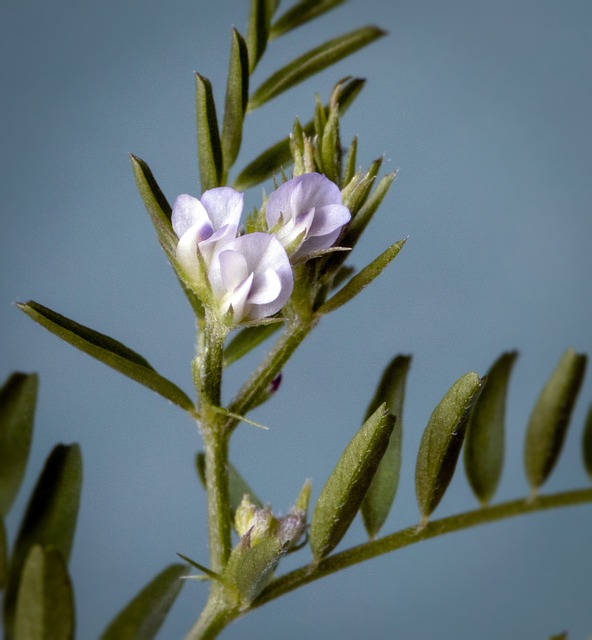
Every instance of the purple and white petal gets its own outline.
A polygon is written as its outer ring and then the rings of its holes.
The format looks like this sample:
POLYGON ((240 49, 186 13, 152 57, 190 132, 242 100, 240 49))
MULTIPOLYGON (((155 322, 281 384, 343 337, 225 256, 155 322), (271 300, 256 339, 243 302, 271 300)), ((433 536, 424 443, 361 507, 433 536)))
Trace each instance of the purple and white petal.
POLYGON ((205 191, 201 197, 201 203, 205 209, 214 229, 220 229, 227 225, 235 226, 238 229, 243 208, 243 202, 244 198, 243 194, 229 187, 219 187, 205 191))
POLYGON ((179 239, 192 227, 196 225, 200 228, 202 235, 204 235, 204 229, 209 227, 209 236, 213 229, 210 219, 202 203, 196 198, 187 194, 181 194, 175 200, 172 210, 171 220, 174 231, 179 239))

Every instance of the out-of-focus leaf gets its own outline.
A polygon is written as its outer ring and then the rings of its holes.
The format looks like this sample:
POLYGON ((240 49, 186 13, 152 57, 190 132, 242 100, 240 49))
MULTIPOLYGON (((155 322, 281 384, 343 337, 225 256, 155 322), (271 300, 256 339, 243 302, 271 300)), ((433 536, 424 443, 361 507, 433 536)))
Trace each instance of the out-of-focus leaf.
POLYGON ((242 137, 243 122, 248 99, 249 83, 249 66, 247 46, 243 38, 237 30, 233 28, 229 68, 227 83, 224 116, 222 131, 222 139, 223 173, 225 177, 236 159, 241 145, 242 137))
POLYGON ((161 572, 136 595, 115 618, 101 636, 101 640, 152 640, 156 635, 175 600, 183 584, 182 576, 186 574, 187 566, 174 563, 161 572))
MULTIPOLYGON (((241 171, 234 183, 234 188, 241 191, 245 190, 260 183, 292 164, 292 159, 290 147, 290 137, 286 137, 267 149, 241 171)), ((360 78, 354 78, 341 83, 338 96, 339 114, 341 117, 359 94, 365 84, 365 80, 360 78)), ((302 127, 303 133, 310 137, 314 131, 314 119, 302 127)))
POLYGON ((224 358, 223 363, 225 367, 240 359, 276 332, 282 326, 281 322, 268 324, 245 328, 239 331, 229 343, 224 350, 224 358))
POLYGON ((351 278, 344 286, 318 309, 318 313, 322 315, 330 313, 334 311, 352 299, 359 293, 379 275, 398 254, 406 241, 402 240, 392 245, 358 273, 351 278))
POLYGON ((337 184, 341 183, 341 158, 342 152, 340 142, 338 110, 336 108, 331 110, 323 131, 320 148, 321 162, 323 172, 328 179, 337 184))
MULTIPOLYGON (((245 494, 250 495, 250 500, 255 506, 260 507, 264 506, 260 499, 257 497, 248 484, 233 465, 229 462, 228 466, 229 498, 232 520, 234 522, 235 513, 245 494)), ((198 474, 204 488, 206 487, 205 470, 205 455, 201 452, 197 454, 196 463, 198 474)))
POLYGON ((196 73, 196 115, 198 146, 198 156, 201 186, 202 192, 220 186, 223 170, 223 159, 215 104, 211 84, 208 79, 196 73))
POLYGON ((309 51, 282 68, 270 77, 254 92, 249 101, 248 111, 252 111, 283 92, 374 41, 386 33, 373 25, 360 28, 331 40, 309 51))
POLYGON ((584 427, 582 443, 583 447, 583 456, 585 468, 591 479, 592 477, 592 406, 589 407, 584 427))
POLYGON ((0 390, 0 518, 7 515, 16 496, 25 471, 31 444, 38 385, 38 378, 36 374, 27 374, 15 372, 8 379, 0 390))
POLYGON ((543 388, 532 411, 526 434, 524 457, 526 473, 531 488, 534 492, 543 484, 552 472, 561 451, 574 405, 585 374, 587 358, 585 354, 578 354, 572 349, 568 349, 562 356, 557 366, 543 388))
POLYGON ((266 49, 269 37, 272 9, 269 0, 251 0, 251 6, 247 34, 247 40, 249 63, 249 69, 251 73, 253 72, 266 49))
POLYGON ((463 441, 470 412, 482 385, 482 381, 476 373, 470 371, 454 383, 433 411, 422 437, 416 463, 416 491, 419 508, 423 519, 427 519, 436 508, 444 494, 452 478, 463 441))
POLYGON ((498 485, 503 466, 504 450, 505 413, 508 384, 513 365, 518 353, 514 351, 501 354, 485 376, 486 382, 473 407, 467 428, 464 455, 465 470, 473 491, 482 504, 487 504, 493 496, 498 485))
POLYGON ((74 636, 74 595, 66 564, 59 551, 52 547, 44 548, 39 545, 34 545, 28 554, 24 564, 18 593, 15 623, 15 640, 71 640, 74 636))
POLYGON ((193 404, 186 394, 173 383, 160 375, 153 368, 144 358, 121 343, 107 336, 69 319, 33 301, 25 302, 16 305, 30 317, 52 333, 75 347, 132 379, 151 389, 187 411, 193 410, 193 404))
POLYGON ((412 356, 400 355, 394 358, 385 369, 383 373, 375 394, 367 410, 366 419, 384 402, 389 412, 396 417, 396 422, 390 437, 388 446, 369 487, 361 506, 361 511, 366 531, 371 538, 375 537, 386 520, 395 497, 399 480, 401 460, 403 413, 406 379, 412 356))
POLYGON ((347 446, 324 486, 315 506, 311 524, 309 540, 311 547, 314 561, 318 562, 332 551, 342 539, 359 509, 363 499, 379 464, 387 448, 396 419, 387 411, 386 404, 382 404, 366 421, 347 446))
POLYGON ((345 163, 345 167, 342 181, 342 185, 346 185, 349 184, 355 175, 356 171, 358 140, 356 135, 353 139, 348 151, 345 163))
POLYGON ((8 575, 8 542, 4 522, 2 518, 0 518, 0 592, 4 589, 7 583, 8 575))
POLYGON ((9 638, 13 629, 16 601, 23 565, 32 546, 38 544, 46 549, 53 547, 67 563, 69 558, 76 526, 82 480, 82 462, 80 449, 77 444, 67 445, 60 444, 53 449, 36 484, 30 500, 15 543, 9 569, 9 576, 5 598, 5 626, 9 638))
POLYGON ((342 4, 346 0, 301 0, 283 14, 273 25, 270 32, 270 39, 274 39, 296 28, 342 4))

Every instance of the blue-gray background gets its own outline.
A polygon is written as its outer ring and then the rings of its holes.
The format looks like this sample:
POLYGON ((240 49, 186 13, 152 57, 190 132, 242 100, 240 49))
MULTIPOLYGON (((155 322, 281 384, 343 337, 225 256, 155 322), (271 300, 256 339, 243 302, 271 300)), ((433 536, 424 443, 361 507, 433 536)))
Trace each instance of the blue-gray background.
MULTIPOLYGON (((349 73, 369 78, 368 85, 342 124, 345 138, 360 134, 360 160, 364 165, 384 153, 386 169, 400 168, 399 178, 352 260, 359 267, 401 236, 411 238, 395 263, 352 304, 324 321, 288 366, 278 397, 254 415, 272 430, 241 427, 233 444, 231 456, 259 494, 279 511, 287 510, 305 478, 313 478, 316 494, 359 421, 383 365, 397 351, 415 355, 408 386, 402 482, 386 531, 417 522, 412 471, 420 435, 433 406, 456 377, 473 368, 482 373, 503 349, 520 348, 508 409, 508 453, 499 499, 517 497, 527 492, 521 465, 524 426, 537 393, 565 347, 592 352, 590 277, 592 114, 592 8, 584 0, 416 1, 351 0, 346 6, 272 44, 253 84, 305 49, 369 21, 386 28, 391 35, 249 116, 239 165, 288 132, 294 116, 310 117, 314 91, 327 96, 334 81, 349 73)), ((133 183, 127 151, 148 161, 168 197, 199 192, 195 154, 193 69, 211 77, 219 103, 223 98, 230 24, 245 27, 247 0, 58 2, 4 0, 0 40, 2 79, 2 239, 0 285, 1 377, 15 369, 40 372, 41 387, 35 437, 25 484, 8 522, 12 537, 39 468, 54 442, 79 441, 83 450, 86 477, 71 570, 76 586, 79 638, 95 638, 121 605, 180 552, 207 562, 203 495, 192 466, 199 436, 180 410, 56 339, 18 312, 10 302, 32 298, 125 342, 188 392, 194 339, 192 315, 165 260, 133 183)), ((501 523, 428 542, 330 577, 255 612, 227 631, 227 638, 378 637, 423 638, 543 638, 567 628, 574 640, 592 633, 590 561, 591 509, 582 507, 501 523)), ((579 448, 583 418, 592 388, 587 379, 560 464, 547 490, 586 486, 579 448)), ((187 583, 159 637, 181 638, 205 600, 206 586, 187 583)), ((436 514, 445 515, 476 506, 461 470, 436 514)), ((229 372, 225 395, 229 395, 256 359, 229 372)), ((340 548, 364 538, 357 522, 340 548)), ((250 206, 261 199, 259 187, 247 195, 250 206)))

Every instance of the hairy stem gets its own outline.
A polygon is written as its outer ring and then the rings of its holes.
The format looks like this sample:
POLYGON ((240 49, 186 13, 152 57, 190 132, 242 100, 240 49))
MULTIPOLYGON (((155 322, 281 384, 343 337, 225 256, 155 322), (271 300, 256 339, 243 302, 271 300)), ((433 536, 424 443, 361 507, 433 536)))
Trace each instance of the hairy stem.
POLYGON ((375 540, 367 542, 326 558, 315 567, 306 566, 293 571, 273 581, 251 605, 251 609, 262 605, 300 587, 323 577, 377 556, 408 546, 427 539, 479 525, 512 517, 555 508, 572 506, 592 502, 592 489, 581 489, 554 494, 521 499, 481 508, 429 522, 423 527, 413 526, 375 540))

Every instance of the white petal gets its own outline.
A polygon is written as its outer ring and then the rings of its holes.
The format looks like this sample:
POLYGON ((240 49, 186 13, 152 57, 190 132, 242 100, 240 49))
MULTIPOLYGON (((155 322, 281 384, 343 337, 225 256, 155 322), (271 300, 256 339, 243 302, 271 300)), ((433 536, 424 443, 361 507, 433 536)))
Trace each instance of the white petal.
POLYGON ((219 253, 218 257, 220 264, 221 280, 226 291, 232 292, 240 286, 249 276, 249 272, 246 259, 240 252, 233 250, 224 250, 219 253))
POLYGON ((300 259, 307 255, 332 247, 340 235, 340 229, 337 229, 329 234, 322 236, 313 236, 308 238, 293 255, 293 259, 300 259))
POLYGON ((292 179, 283 184, 269 196, 266 206, 266 218, 269 229, 273 228, 279 221, 282 214, 284 222, 288 220, 292 217, 291 200, 293 192, 298 183, 297 179, 292 179))
POLYGON ((281 293, 282 285, 280 278, 274 270, 270 269, 263 273, 257 274, 253 281, 253 285, 249 295, 249 302, 253 304, 266 304, 275 301, 281 293))
POLYGON ((231 305, 233 309, 233 318, 236 323, 242 321, 247 311, 247 301, 252 285, 254 276, 252 274, 242 283, 240 287, 233 292, 227 299, 227 306, 226 311, 231 305))
POLYGON ((201 202, 196 198, 187 194, 181 194, 175 200, 172 210, 171 222, 174 230, 179 239, 188 231, 190 227, 197 225, 201 228, 209 224, 211 226, 209 217, 201 202))
POLYGON ((339 187, 323 175, 316 173, 308 173, 299 176, 302 193, 301 196, 301 209, 308 209, 315 207, 319 207, 331 204, 342 204, 342 199, 339 187))
POLYGON ((226 225, 234 225, 238 228, 243 207, 243 194, 230 187, 219 187, 205 191, 201 197, 201 203, 205 208, 215 231, 226 225))
POLYGON ((177 245, 176 252, 176 258, 183 269, 187 277, 198 282, 200 279, 200 265, 197 253, 198 249, 197 244, 200 230, 197 224, 183 234, 177 245))
POLYGON ((332 204, 316 208, 315 216, 309 228, 309 236, 322 236, 332 232, 337 229, 341 229, 350 219, 351 215, 347 207, 339 204, 332 204))

